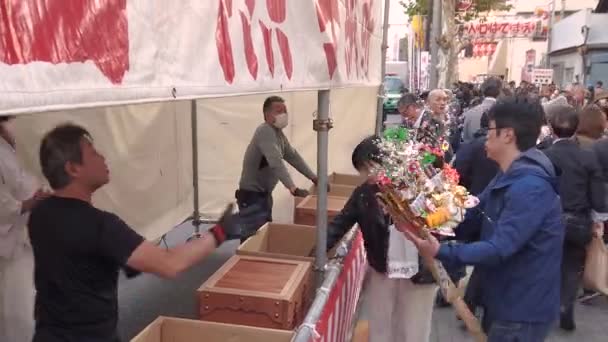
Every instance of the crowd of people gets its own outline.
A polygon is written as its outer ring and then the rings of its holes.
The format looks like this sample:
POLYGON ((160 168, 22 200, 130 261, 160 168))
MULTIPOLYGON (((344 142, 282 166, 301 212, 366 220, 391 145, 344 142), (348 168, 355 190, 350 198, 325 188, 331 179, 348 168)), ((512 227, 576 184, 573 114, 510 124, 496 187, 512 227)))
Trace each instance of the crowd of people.
MULTIPOLYGON (((456 238, 451 241, 439 241, 435 238, 422 240, 410 225, 393 222, 372 197, 378 190, 373 174, 368 183, 359 186, 340 215, 329 224, 328 248, 332 246, 351 224, 358 223, 363 234, 372 275, 367 290, 372 298, 370 309, 370 341, 429 341, 435 288, 432 280, 422 278, 423 270, 408 279, 392 279, 387 276, 386 267, 390 226, 394 225, 409 238, 421 256, 436 258, 442 262, 455 282, 462 278, 465 266, 473 266, 464 298, 471 311, 481 318, 482 327, 490 342, 511 341, 534 342, 544 341, 557 320, 562 330, 575 330, 574 305, 580 290, 587 247, 593 236, 602 237, 608 211, 608 137, 608 92, 603 91, 601 81, 592 89, 585 89, 576 84, 559 91, 553 86, 539 88, 524 82, 517 88, 513 82, 505 85, 498 78, 489 78, 478 88, 470 84, 459 83, 451 90, 437 89, 419 94, 405 93, 398 104, 403 126, 416 132, 427 126, 437 127, 436 133, 447 135, 451 145, 444 157, 460 174, 460 183, 480 199, 480 203, 456 229, 456 238)), ((369 167, 382 162, 376 156, 381 153, 372 141, 378 137, 369 137, 353 151, 353 166, 363 175, 369 175, 369 167)), ((438 303, 449 304, 438 294, 438 303)))

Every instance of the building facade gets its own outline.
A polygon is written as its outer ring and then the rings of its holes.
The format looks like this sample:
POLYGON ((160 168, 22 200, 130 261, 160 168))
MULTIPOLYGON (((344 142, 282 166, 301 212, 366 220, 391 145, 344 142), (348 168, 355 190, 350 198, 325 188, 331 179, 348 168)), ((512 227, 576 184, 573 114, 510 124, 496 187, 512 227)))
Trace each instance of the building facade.
POLYGON ((562 15, 565 19, 570 15, 584 9, 591 9, 597 6, 598 0, 517 0, 508 2, 513 7, 507 12, 497 12, 489 13, 482 21, 465 24, 461 34, 471 39, 472 45, 461 53, 461 59, 459 64, 460 78, 464 81, 475 81, 481 75, 491 75, 502 76, 506 80, 512 80, 518 83, 523 80, 531 81, 531 69, 547 67, 546 61, 549 44, 548 37, 550 18, 553 12, 554 26, 561 21, 562 15))
POLYGON ((563 86, 572 83, 579 83, 589 86, 594 85, 598 80, 608 84, 608 12, 608 1, 601 1, 594 11, 588 9, 582 10, 568 17, 556 24, 552 33, 553 42, 550 53, 550 63, 554 71, 554 77, 556 84, 563 86))

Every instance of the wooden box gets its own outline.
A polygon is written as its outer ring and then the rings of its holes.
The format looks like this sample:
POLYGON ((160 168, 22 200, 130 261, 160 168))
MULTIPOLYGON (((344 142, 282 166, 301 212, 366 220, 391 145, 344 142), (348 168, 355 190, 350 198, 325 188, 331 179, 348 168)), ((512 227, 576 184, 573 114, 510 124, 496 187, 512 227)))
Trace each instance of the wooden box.
POLYGON ((266 223, 251 237, 237 248, 236 255, 247 255, 252 256, 306 261, 314 262, 314 253, 316 242, 316 237, 317 229, 311 226, 275 223, 266 223))
MULTIPOLYGON (((330 185, 330 191, 328 192, 328 196, 337 197, 342 197, 349 198, 352 193, 356 187, 362 184, 365 180, 362 176, 358 175, 354 175, 337 173, 331 173, 328 178, 328 182, 330 185)), ((317 191, 315 185, 308 189, 311 195, 316 195, 317 191)), ((303 198, 296 197, 294 203, 295 201, 295 207, 305 199, 303 198)))
POLYGON ((130 341, 133 342, 224 342, 228 341, 233 342, 290 342, 293 337, 294 333, 289 331, 261 328, 229 324, 164 317, 160 316, 155 320, 140 333, 130 341))
MULTIPOLYGON (((314 264, 316 256, 315 251, 317 228, 312 226, 289 224, 271 223, 267 223, 245 242, 238 247, 236 251, 236 255, 245 255, 272 258, 297 260, 308 261, 314 264)), ((327 258, 335 257, 338 245, 327 252, 327 258)), ((309 290, 314 291, 315 287, 311 285, 309 290)), ((314 298, 314 293, 310 293, 310 298, 314 298)))
MULTIPOLYGON (((316 226, 317 196, 310 195, 297 205, 294 215, 294 222, 295 224, 316 226)), ((348 199, 343 197, 334 197, 328 196, 327 209, 328 223, 342 210, 348 199)))
MULTIPOLYGON (((328 196, 334 197, 338 197, 349 198, 353 192, 355 190, 356 186, 340 184, 336 183, 330 183, 330 191, 328 192, 328 196)), ((316 186, 314 186, 309 190, 311 195, 317 195, 317 190, 316 186)))
POLYGON ((329 177, 329 183, 332 184, 337 184, 346 185, 354 187, 356 187, 360 185, 365 181, 364 177, 360 175, 356 175, 336 173, 332 173, 329 177))
POLYGON ((273 259, 239 255, 234 255, 221 268, 198 289, 199 305, 199 316, 201 320, 287 330, 294 330, 302 321, 312 300, 310 288, 313 284, 312 264, 306 261, 273 259))
MULTIPOLYGON (((330 191, 328 192, 328 196, 335 197, 343 197, 348 199, 353 192, 357 186, 334 183, 330 183, 330 191)), ((294 197, 294 204, 295 202, 294 209, 306 198, 298 197, 294 197)), ((317 195, 317 188, 313 185, 309 190, 311 195, 317 195)))

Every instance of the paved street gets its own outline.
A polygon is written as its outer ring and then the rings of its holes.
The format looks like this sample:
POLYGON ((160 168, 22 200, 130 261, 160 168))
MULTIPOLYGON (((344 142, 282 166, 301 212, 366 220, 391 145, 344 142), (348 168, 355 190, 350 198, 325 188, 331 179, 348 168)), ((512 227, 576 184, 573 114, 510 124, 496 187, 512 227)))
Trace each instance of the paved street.
MULTIPOLYGON (((577 308, 577 330, 572 333, 565 333, 556 327, 547 342, 604 342, 608 340, 606 332, 606 324, 608 321, 608 300, 605 298, 597 298, 589 305, 579 305, 577 308)), ((450 308, 435 309, 433 320, 432 342, 474 342, 461 327, 461 323, 456 319, 453 310, 450 308)))
MULTIPOLYGON (((608 321, 608 300, 604 297, 597 297, 590 302, 589 305, 578 305, 576 309, 576 315, 577 330, 572 333, 565 333, 556 327, 547 342, 604 342, 608 340, 606 332, 606 324, 608 321)), ((462 324, 456 317, 452 308, 435 308, 433 316, 433 321, 431 337, 431 342, 474 342, 474 340, 468 336, 462 324)), ((360 315, 360 320, 366 320, 368 316, 366 311, 368 303, 371 299, 373 305, 373 298, 369 298, 364 291, 360 315)))

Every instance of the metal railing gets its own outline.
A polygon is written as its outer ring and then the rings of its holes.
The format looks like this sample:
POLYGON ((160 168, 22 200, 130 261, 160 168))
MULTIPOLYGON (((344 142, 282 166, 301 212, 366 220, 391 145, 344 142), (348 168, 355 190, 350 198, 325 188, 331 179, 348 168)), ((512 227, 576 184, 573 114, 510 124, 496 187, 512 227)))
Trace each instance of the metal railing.
POLYGON ((312 341, 317 333, 315 327, 321 316, 329 298, 330 294, 341 274, 343 269, 343 265, 344 257, 348 255, 358 231, 358 226, 354 226, 340 241, 336 250, 336 256, 329 261, 325 267, 325 277, 323 282, 317 290, 314 300, 307 314, 292 340, 292 342, 308 342, 312 341))

